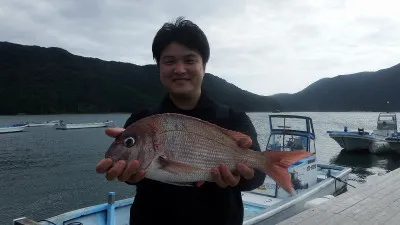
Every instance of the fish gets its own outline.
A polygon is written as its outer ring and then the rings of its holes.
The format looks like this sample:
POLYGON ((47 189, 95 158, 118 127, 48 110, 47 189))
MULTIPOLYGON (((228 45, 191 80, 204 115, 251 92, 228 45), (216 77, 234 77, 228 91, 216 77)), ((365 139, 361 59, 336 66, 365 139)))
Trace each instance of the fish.
POLYGON ((176 113, 162 113, 145 117, 131 124, 118 136, 113 141, 105 153, 105 158, 110 158, 115 163, 119 160, 124 160, 128 163, 133 160, 139 160, 140 168, 145 170, 145 178, 174 185, 190 186, 199 181, 214 182, 210 172, 212 168, 216 168, 225 163, 231 172, 235 172, 237 163, 241 162, 249 167, 260 171, 271 177, 281 187, 289 193, 293 194, 293 185, 287 168, 294 163, 313 154, 304 150, 294 151, 257 151, 250 149, 252 145, 252 139, 244 133, 227 129, 198 118, 176 113))

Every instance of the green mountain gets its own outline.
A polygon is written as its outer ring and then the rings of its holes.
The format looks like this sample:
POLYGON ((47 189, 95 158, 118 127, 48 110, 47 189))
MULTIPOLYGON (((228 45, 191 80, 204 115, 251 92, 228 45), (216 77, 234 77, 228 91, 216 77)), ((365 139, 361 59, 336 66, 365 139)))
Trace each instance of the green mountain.
MULTIPOLYGON (((166 92, 159 80, 158 69, 156 65, 148 65, 140 66, 134 64, 102 60, 74 55, 63 49, 51 47, 47 48, 36 46, 28 46, 5 42, 0 42, 0 114, 15 114, 19 113, 36 114, 83 113, 131 112, 143 107, 150 107, 157 103, 166 92)), ((270 97, 257 95, 243 90, 214 75, 206 73, 204 80, 204 89, 208 92, 218 101, 237 109, 249 112, 260 111, 271 111, 282 108, 278 102, 270 97)))
POLYGON ((363 72, 346 75, 341 75, 331 78, 325 78, 321 79, 299 92, 294 94, 278 94, 271 96, 278 101, 282 106, 284 111, 372 111, 376 112, 385 111, 400 111, 400 100, 399 96, 400 82, 400 63, 395 66, 373 72, 363 72))

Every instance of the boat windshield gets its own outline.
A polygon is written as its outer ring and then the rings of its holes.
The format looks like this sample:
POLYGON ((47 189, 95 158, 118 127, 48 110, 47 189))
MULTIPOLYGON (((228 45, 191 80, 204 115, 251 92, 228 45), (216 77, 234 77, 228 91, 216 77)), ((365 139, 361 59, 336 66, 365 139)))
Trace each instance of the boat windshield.
POLYGON ((308 137, 304 136, 291 135, 283 134, 274 134, 272 135, 271 135, 267 145, 266 150, 283 151, 287 151, 306 150, 307 152, 308 146, 308 137))
POLYGON ((380 115, 378 120, 381 121, 395 121, 395 116, 391 115, 380 115))

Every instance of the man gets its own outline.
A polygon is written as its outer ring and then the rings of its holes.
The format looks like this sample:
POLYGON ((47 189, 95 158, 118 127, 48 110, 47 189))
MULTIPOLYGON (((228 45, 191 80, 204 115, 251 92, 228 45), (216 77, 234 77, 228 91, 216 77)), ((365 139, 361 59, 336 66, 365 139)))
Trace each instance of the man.
MULTIPOLYGON (((130 223, 139 225, 150 224, 199 224, 238 225, 243 223, 243 205, 241 197, 241 191, 254 189, 261 185, 265 178, 265 174, 254 170, 242 164, 238 164, 237 173, 232 174, 224 164, 210 171, 216 182, 198 182, 196 187, 178 186, 164 183, 144 178, 146 172, 138 169, 139 165, 138 161, 134 161, 127 165, 123 160, 112 166, 111 160, 103 159, 99 163, 96 169, 98 173, 105 173, 108 180, 118 179, 129 184, 137 185, 135 200, 131 208, 130 223)), ((160 71, 160 80, 168 91, 168 95, 163 99, 159 106, 154 109, 147 109, 134 114, 126 121, 125 128, 134 122, 144 117, 157 113, 179 113, 199 118, 231 130, 235 130, 249 135, 253 139, 252 149, 260 151, 256 132, 248 116, 243 112, 239 112, 229 108, 225 108, 221 105, 211 100, 202 88, 202 83, 210 53, 208 41, 202 30, 190 21, 179 18, 175 23, 166 23, 157 33, 153 41, 152 52, 160 71)), ((115 137, 124 130, 120 128, 110 128, 105 131, 110 137, 115 137)))

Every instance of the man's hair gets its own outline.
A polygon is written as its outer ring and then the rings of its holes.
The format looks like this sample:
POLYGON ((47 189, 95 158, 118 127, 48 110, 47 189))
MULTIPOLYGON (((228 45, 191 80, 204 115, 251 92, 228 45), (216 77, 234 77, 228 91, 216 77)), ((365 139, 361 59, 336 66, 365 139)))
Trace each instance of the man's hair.
POLYGON ((178 17, 175 22, 164 23, 164 24, 156 34, 153 41, 152 47, 153 57, 156 61, 158 66, 160 61, 161 53, 171 42, 176 42, 185 46, 190 49, 198 51, 202 58, 204 66, 208 62, 210 54, 210 50, 208 41, 206 36, 202 30, 195 24, 189 20, 187 20, 182 17, 178 17))

